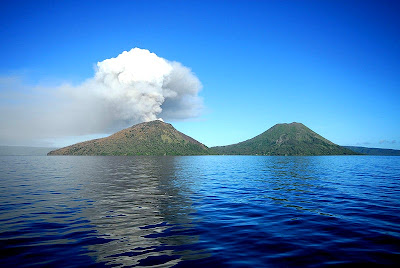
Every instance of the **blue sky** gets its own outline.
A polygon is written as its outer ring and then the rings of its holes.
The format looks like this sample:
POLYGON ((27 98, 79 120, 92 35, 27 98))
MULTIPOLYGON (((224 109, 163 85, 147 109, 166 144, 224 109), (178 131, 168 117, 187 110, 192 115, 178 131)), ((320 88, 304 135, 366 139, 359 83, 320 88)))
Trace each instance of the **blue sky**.
MULTIPOLYGON (((177 61, 190 68, 204 85, 200 95, 204 100, 204 110, 199 118, 171 122, 177 129, 210 146, 231 144, 253 137, 277 123, 301 122, 326 138, 338 144, 400 149, 400 16, 400 4, 396 1, 335 1, 3 1, 0 10, 0 39, 0 75, 3 84, 0 88, 0 106, 10 105, 11 99, 6 97, 10 91, 21 94, 41 86, 49 88, 65 83, 78 84, 94 75, 94 64, 136 47, 146 49, 170 61, 177 61), (11 78, 19 82, 9 84, 3 82, 11 78)), ((61 146, 88 138, 88 136, 58 138, 46 143, 61 146)), ((38 144, 38 142, 25 140, 23 145, 38 144)), ((3 113, 0 118, 9 116, 3 113)))

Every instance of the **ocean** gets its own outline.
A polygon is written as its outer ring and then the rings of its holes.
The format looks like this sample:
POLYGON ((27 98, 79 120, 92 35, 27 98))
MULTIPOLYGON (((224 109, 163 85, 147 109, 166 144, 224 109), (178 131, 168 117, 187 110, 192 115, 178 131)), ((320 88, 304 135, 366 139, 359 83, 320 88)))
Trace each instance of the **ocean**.
POLYGON ((177 267, 310 267, 355 265, 400 266, 400 156, 312 156, 308 157, 250 156, 166 156, 162 157, 140 156, 0 156, 0 267, 129 267, 136 266, 177 267))

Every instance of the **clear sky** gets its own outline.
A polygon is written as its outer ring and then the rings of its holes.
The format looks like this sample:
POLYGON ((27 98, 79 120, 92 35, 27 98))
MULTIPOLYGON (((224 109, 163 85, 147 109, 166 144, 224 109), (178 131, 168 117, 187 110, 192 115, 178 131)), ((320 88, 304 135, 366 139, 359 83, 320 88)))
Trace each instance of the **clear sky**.
MULTIPOLYGON (((76 85, 93 76, 95 64, 136 47, 148 50, 170 61, 177 61, 190 68, 202 83, 203 112, 199 117, 171 122, 177 129, 210 146, 231 144, 250 138, 261 133, 277 123, 301 122, 324 137, 340 145, 348 145, 400 149, 400 1, 389 1, 203 1, 2 1, 0 6, 0 97, 1 119, 11 116, 13 110, 8 108, 16 102, 28 102, 25 94, 30 91, 29 98, 40 98, 40 87, 51 88, 66 83, 76 85)), ((62 136, 56 139, 46 139, 46 145, 62 146, 94 136, 70 137, 62 136)), ((40 141, 15 141, 0 139, 0 144, 41 145, 40 141)))

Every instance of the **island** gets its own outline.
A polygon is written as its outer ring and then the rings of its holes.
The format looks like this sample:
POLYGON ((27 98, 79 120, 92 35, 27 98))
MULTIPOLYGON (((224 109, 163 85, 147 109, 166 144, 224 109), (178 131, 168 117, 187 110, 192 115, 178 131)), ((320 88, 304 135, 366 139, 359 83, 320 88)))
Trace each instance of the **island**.
POLYGON ((277 124, 266 131, 255 137, 245 141, 236 144, 209 148, 195 139, 176 130, 171 124, 158 120, 148 122, 140 123, 104 138, 91 140, 79 143, 49 152, 48 155, 281 155, 285 156, 312 155, 354 155, 359 154, 347 148, 345 148, 333 143, 314 132, 303 124, 294 122, 289 124, 277 124))

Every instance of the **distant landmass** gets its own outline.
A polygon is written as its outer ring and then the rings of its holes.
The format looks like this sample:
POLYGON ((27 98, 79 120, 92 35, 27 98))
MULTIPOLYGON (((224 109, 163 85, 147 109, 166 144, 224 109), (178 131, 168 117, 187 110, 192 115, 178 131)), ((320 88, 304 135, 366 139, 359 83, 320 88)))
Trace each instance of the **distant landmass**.
POLYGON ((159 120, 149 122, 141 123, 120 131, 108 137, 88 141, 79 143, 49 152, 48 155, 202 155, 209 154, 208 147, 194 139, 176 130, 171 124, 165 123, 159 120))
POLYGON ((49 152, 48 155, 209 155, 311 155, 349 155, 360 154, 347 148, 342 147, 333 143, 319 135, 300 123, 282 124, 277 124, 263 133, 249 140, 236 144, 209 148, 196 140, 176 130, 171 124, 165 123, 159 120, 149 122, 141 123, 120 131, 108 137, 79 143, 49 152))
POLYGON ((369 155, 373 155, 392 156, 400 156, 400 150, 389 149, 375 148, 362 147, 354 146, 342 146, 349 149, 353 151, 362 154, 369 155))
POLYGON ((19 146, 0 146, 0 155, 3 156, 43 156, 45 155, 52 150, 56 149, 57 148, 45 147, 39 147, 19 146))
POLYGON ((261 134, 253 138, 236 144, 225 146, 220 146, 209 148, 215 154, 238 155, 291 155, 295 156, 300 155, 350 155, 359 154, 347 148, 345 148, 335 144, 319 135, 304 125, 303 124, 294 122, 289 124, 277 124, 261 134))

